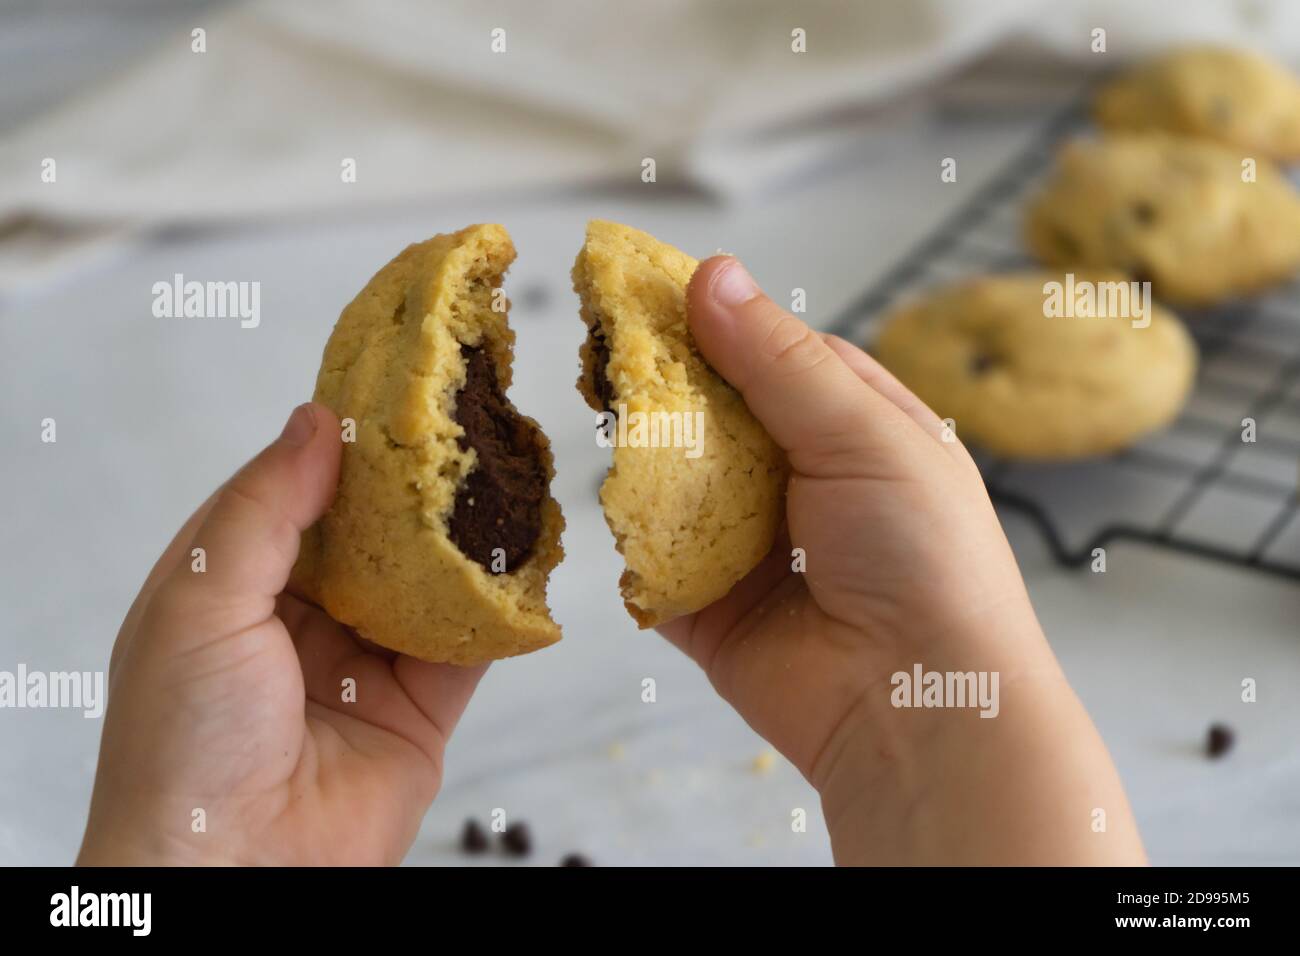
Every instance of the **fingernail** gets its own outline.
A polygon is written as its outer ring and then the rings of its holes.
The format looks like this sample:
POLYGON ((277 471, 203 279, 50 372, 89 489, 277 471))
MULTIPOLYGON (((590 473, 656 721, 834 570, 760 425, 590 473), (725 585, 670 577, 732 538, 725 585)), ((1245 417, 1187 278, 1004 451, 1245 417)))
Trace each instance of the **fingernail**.
POLYGON ((310 403, 306 403, 295 408, 291 414, 280 436, 280 440, 288 445, 298 447, 306 445, 311 439, 315 433, 317 428, 315 413, 310 403))
POLYGON ((717 303, 725 307, 734 307, 749 301, 759 294, 759 288, 744 266, 737 259, 732 259, 715 274, 709 292, 712 299, 717 303))

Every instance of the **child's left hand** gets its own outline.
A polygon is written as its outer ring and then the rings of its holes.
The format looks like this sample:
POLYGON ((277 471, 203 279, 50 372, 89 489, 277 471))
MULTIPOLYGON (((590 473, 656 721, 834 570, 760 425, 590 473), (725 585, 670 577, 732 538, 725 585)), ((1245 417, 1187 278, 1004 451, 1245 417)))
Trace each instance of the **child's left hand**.
POLYGON ((485 669, 430 664, 369 646, 321 611, 283 592, 299 548, 299 535, 327 509, 336 491, 341 452, 340 424, 329 409, 315 403, 296 409, 281 436, 222 487, 191 517, 158 561, 126 617, 113 650, 109 679, 110 694, 90 815, 79 861, 83 864, 395 864, 405 855, 440 784, 444 747, 485 669), (205 571, 193 571, 192 549, 204 548, 205 571), (344 678, 355 678, 355 702, 345 702, 344 678))

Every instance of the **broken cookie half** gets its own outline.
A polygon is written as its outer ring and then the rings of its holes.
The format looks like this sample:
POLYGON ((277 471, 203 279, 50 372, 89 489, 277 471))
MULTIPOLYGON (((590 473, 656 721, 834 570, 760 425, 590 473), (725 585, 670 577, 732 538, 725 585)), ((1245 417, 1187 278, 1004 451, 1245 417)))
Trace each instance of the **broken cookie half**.
POLYGON ((424 660, 465 665, 526 653, 559 641, 561 634, 546 605, 547 578, 562 556, 563 517, 548 487, 554 473, 549 444, 535 421, 520 414, 508 399, 514 334, 508 327, 501 278, 516 255, 508 233, 500 225, 478 225, 412 245, 380 271, 342 312, 326 347, 314 397, 334 410, 345 426, 338 495, 329 511, 304 534, 292 581, 297 590, 370 641, 424 660))
POLYGON ((686 319, 686 287, 698 264, 693 258, 639 230, 612 222, 592 221, 572 273, 588 335, 580 351, 579 391, 598 414, 600 443, 612 446, 613 463, 600 491, 605 517, 627 566, 619 583, 627 610, 641 627, 651 627, 701 609, 724 595, 770 551, 783 513, 787 468, 784 455, 748 409, 742 397, 706 363, 696 347, 686 319))

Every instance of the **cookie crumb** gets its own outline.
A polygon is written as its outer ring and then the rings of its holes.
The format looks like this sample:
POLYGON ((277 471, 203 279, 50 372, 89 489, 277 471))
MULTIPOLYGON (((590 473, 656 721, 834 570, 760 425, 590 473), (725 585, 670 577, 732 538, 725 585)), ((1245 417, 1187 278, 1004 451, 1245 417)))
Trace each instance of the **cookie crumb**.
POLYGON ((562 867, 590 867, 594 865, 589 858, 581 854, 575 853, 571 853, 562 858, 559 864, 562 867))
POLYGON ((621 761, 625 759, 627 754, 625 746, 619 741, 615 741, 609 745, 607 752, 609 759, 616 761, 621 761))
POLYGON ((1231 728, 1221 722, 1210 725, 1206 739, 1206 754, 1211 758, 1217 759, 1227 754, 1232 748, 1235 742, 1235 734, 1231 728))
POLYGON ((771 772, 774 768, 776 764, 776 756, 775 752, 769 749, 762 752, 755 757, 751 764, 752 771, 757 774, 766 774, 771 772))

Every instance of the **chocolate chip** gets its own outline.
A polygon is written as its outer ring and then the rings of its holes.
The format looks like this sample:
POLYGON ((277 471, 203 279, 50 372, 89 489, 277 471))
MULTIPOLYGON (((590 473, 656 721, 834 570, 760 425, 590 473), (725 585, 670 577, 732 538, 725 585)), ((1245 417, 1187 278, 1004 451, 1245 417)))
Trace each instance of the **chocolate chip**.
POLYGON ((983 352, 975 352, 971 357, 969 363, 969 369, 972 375, 977 376, 982 376, 1001 364, 1000 360, 996 356, 983 352))
POLYGON ((1210 726, 1206 739, 1206 754, 1213 759, 1221 757, 1231 750, 1235 742, 1235 734, 1230 727, 1221 723, 1215 723, 1210 726))
POLYGON ((560 862, 559 866, 564 867, 590 867, 594 865, 591 860, 582 854, 572 853, 565 856, 560 862))
POLYGON ((1064 259, 1069 260, 1077 259, 1081 253, 1079 244, 1072 234, 1058 227, 1052 231, 1052 240, 1057 247, 1064 259))
POLYGON ((460 840, 460 847, 463 852, 469 854, 479 854, 485 852, 489 845, 487 834, 480 824, 473 819, 467 819, 462 830, 460 840))
POLYGON ((500 387, 492 359, 484 349, 462 346, 461 353, 466 365, 466 383, 456 397, 455 421, 465 430, 457 442, 462 450, 475 449, 478 461, 457 492, 449 526, 450 540, 467 556, 491 572, 501 570, 493 567, 494 550, 503 550, 506 573, 514 572, 530 555, 541 530, 541 510, 546 491, 546 476, 540 458, 540 437, 536 426, 525 420, 507 402, 500 387))
POLYGON ((1144 226, 1152 224, 1155 220, 1156 216, 1156 211, 1154 206, 1148 202, 1140 200, 1131 205, 1132 215, 1135 221, 1144 226))
POLYGON ((530 829, 526 823, 521 822, 508 825, 501 837, 503 847, 509 855, 522 857, 529 855, 532 850, 532 839, 530 829))

